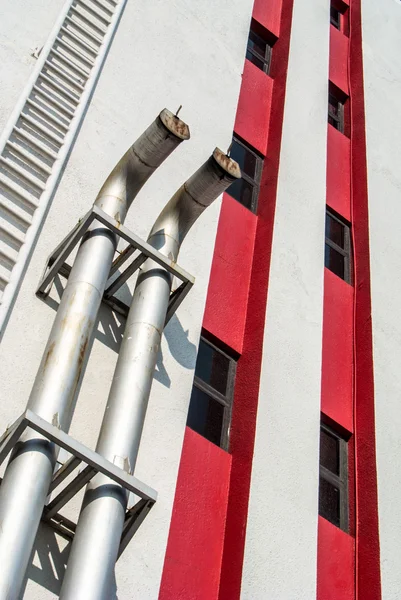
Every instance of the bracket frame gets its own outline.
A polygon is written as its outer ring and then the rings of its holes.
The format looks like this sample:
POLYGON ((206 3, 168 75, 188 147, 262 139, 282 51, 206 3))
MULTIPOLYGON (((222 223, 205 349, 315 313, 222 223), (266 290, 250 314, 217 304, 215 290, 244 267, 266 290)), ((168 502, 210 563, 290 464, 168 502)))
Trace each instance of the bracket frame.
POLYGON ((157 500, 157 492, 153 489, 106 459, 99 454, 91 450, 29 409, 27 409, 3 434, 0 439, 0 466, 11 451, 27 427, 32 429, 49 441, 66 450, 72 455, 54 475, 49 490, 49 494, 57 489, 60 484, 82 463, 86 464, 85 468, 80 472, 50 501, 45 506, 42 516, 42 520, 48 523, 62 535, 68 539, 72 540, 75 534, 76 524, 62 515, 59 511, 85 485, 99 472, 105 475, 128 491, 139 497, 139 501, 131 508, 127 510, 119 551, 120 556, 157 500))
POLYGON ((42 299, 47 297, 57 274, 68 279, 72 267, 65 261, 95 220, 103 224, 119 238, 124 239, 128 244, 124 251, 113 261, 109 275, 109 279, 102 300, 115 311, 127 317, 129 310, 129 306, 117 298, 115 294, 121 287, 140 267, 149 258, 153 260, 182 282, 179 287, 171 293, 165 324, 167 324, 194 284, 194 277, 127 228, 94 204, 92 209, 84 216, 48 257, 46 263, 44 271, 35 294, 42 299), (138 255, 119 275, 114 281, 109 280, 136 251, 140 251, 138 255))

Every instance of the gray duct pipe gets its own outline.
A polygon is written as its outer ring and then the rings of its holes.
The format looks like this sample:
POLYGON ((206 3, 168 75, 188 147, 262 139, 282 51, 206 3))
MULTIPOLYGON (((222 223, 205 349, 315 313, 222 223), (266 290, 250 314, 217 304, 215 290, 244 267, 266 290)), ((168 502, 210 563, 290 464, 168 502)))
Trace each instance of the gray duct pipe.
MULTIPOLYGON (((104 291, 117 243, 115 234, 95 221, 93 226, 84 237, 79 249, 50 334, 27 406, 41 417, 67 431, 70 425, 80 384, 85 368, 97 315, 104 291)), ((0 488, 0 600, 17 600, 20 596, 25 574, 55 466, 57 451, 56 446, 34 432, 28 432, 24 439, 19 441, 12 455, 0 488)), ((95 203, 113 218, 123 222, 127 211, 138 192, 153 172, 182 141, 189 138, 189 129, 184 123, 167 110, 163 110, 157 118, 128 151, 114 169, 101 189, 95 203)))
MULTIPOLYGON (((171 275, 152 260, 148 258, 138 278, 115 371, 96 450, 103 456, 131 473, 134 471, 159 348, 168 305, 172 281, 171 275)), ((99 474, 88 484, 60 595, 61 600, 110 600, 113 596, 114 569, 117 558, 127 505, 128 495, 124 489, 103 475, 99 474)), ((241 176, 239 165, 216 148, 213 155, 177 192, 168 203, 153 226, 148 242, 176 263, 182 241, 193 224, 203 211, 237 178, 241 176)))

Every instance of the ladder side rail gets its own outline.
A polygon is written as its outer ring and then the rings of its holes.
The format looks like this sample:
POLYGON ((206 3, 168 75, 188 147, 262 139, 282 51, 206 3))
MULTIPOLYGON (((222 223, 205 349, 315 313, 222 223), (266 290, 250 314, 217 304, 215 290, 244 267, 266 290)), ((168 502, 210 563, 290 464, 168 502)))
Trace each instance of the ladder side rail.
MULTIPOLYGON (((117 28, 128 0, 122 0, 117 5, 94 63, 70 126, 52 169, 52 173, 47 181, 46 187, 40 199, 40 203, 34 214, 31 225, 26 234, 25 242, 20 250, 17 261, 11 273, 10 280, 4 290, 0 308, 0 341, 3 334, 35 245, 40 229, 45 218, 62 174, 63 167, 71 151, 84 116, 88 104, 92 96, 117 28)), ((48 56, 71 7, 72 2, 68 0, 63 9, 42 51, 37 64, 26 87, 7 124, 0 141, 0 153, 2 152, 14 129, 27 100, 42 71, 48 56)))

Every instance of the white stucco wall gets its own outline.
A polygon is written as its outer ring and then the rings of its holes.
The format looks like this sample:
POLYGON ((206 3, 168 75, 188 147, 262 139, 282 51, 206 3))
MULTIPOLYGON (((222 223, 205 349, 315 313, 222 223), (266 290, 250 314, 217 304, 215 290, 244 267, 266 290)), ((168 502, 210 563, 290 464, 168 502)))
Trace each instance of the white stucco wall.
POLYGON ((401 386, 401 325, 399 317, 401 294, 401 245, 400 228, 401 206, 401 174, 400 167, 401 145, 401 3, 396 0, 362 0, 362 9, 366 134, 367 138, 367 154, 372 310, 377 462, 379 520, 382 594, 383 600, 399 600, 401 585, 401 572, 399 566, 401 551, 401 506, 399 500, 401 493, 401 412, 400 408, 401 386))
MULTIPOLYGON (((141 192, 126 222, 138 234, 145 237, 159 212, 172 193, 209 155, 216 144, 225 150, 230 142, 238 97, 253 0, 226 0, 216 3, 211 0, 195 3, 190 0, 177 0, 167 3, 157 0, 129 0, 103 72, 27 272, 0 348, 0 430, 16 418, 24 409, 54 316, 55 303, 46 304, 36 298, 34 293, 47 256, 91 205, 100 186, 123 152, 165 106, 173 110, 183 105, 180 115, 190 126, 192 139, 174 153, 141 192)), ((204 214, 183 245, 180 264, 197 278, 195 287, 167 329, 152 392, 136 474, 160 493, 158 502, 117 565, 117 599, 155 600, 158 594, 195 362, 219 211, 219 201, 204 214)), ((0 0, 1 14, 7 9, 7 19, 0 18, 1 52, 9 61, 2 73, 4 80, 12 79, 12 83, 2 89, 0 114, 3 125, 16 100, 34 60, 29 58, 29 48, 44 42, 62 2, 9 2, 0 0), (8 49, 8 39, 13 39, 13 52, 8 49), (39 10, 47 15, 38 22, 39 10)), ((94 447, 116 359, 123 326, 119 319, 104 307, 71 430, 72 435, 89 446, 94 447)), ((63 540, 48 529, 41 528, 24 598, 31 600, 56 598, 68 552, 63 540)))
POLYGON ((32 55, 35 48, 41 48, 44 44, 59 13, 64 4, 64 0, 43 0, 33 2, 29 0, 15 0, 11 3, 7 0, 0 0, 0 75, 1 89, 0 112, 0 130, 1 132, 10 115, 35 65, 36 60, 32 55))
POLYGON ((318 515, 318 469, 321 374, 326 166, 329 26, 329 2, 325 0, 295 0, 292 26, 275 221, 274 228, 254 455, 252 473, 241 596, 242 600, 310 600, 316 596, 317 519, 318 515))

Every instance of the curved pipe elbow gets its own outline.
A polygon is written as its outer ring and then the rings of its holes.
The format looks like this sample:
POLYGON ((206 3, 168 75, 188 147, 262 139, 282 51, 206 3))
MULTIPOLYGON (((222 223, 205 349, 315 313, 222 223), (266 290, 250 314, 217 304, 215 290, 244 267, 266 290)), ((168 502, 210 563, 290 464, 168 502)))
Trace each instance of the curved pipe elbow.
POLYGON ((165 108, 154 121, 121 158, 104 183, 94 203, 112 216, 119 222, 123 221, 129 208, 139 191, 153 173, 182 141, 189 139, 190 135, 189 127, 171 112, 165 108))
POLYGON ((172 260, 177 260, 180 247, 185 237, 192 226, 205 209, 232 183, 241 177, 239 165, 220 150, 217 147, 209 158, 181 187, 169 201, 158 217, 149 235, 148 242, 172 260))

